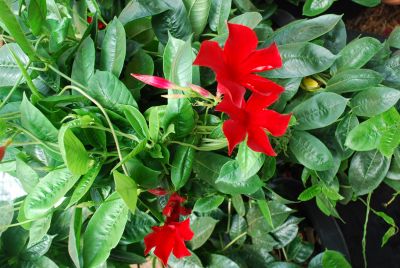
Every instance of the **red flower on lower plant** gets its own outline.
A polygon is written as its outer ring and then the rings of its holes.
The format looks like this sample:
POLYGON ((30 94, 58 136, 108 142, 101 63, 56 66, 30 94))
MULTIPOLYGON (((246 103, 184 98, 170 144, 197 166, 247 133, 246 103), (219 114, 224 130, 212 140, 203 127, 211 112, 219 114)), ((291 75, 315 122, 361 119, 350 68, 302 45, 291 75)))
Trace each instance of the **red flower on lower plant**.
POLYGON ((167 216, 166 222, 175 222, 179 221, 180 215, 181 215, 185 216, 190 214, 191 210, 182 206, 182 203, 186 201, 186 199, 180 196, 176 193, 173 193, 170 197, 166 205, 163 210, 163 215, 167 216))
POLYGON ((219 92, 229 96, 236 105, 240 105, 242 99, 245 93, 245 87, 261 95, 278 94, 283 92, 283 88, 275 83, 254 73, 271 70, 282 66, 282 61, 277 47, 275 44, 263 49, 257 50, 258 39, 254 31, 249 27, 242 25, 228 23, 229 35, 223 49, 220 48, 217 42, 213 41, 204 41, 201 45, 200 50, 193 64, 211 68, 216 74, 216 81, 224 86, 218 88, 219 92))
POLYGON ((10 139, 8 140, 3 144, 5 145, 0 146, 0 161, 2 161, 2 159, 3 159, 8 145, 10 145, 12 141, 10 139))
POLYGON ((230 116, 230 119, 226 120, 223 125, 223 131, 228 141, 229 156, 237 144, 238 144, 247 138, 247 145, 254 151, 263 153, 270 156, 275 156, 276 154, 271 145, 266 132, 267 131, 274 136, 282 136, 286 131, 291 115, 280 114, 272 110, 264 109, 273 103, 278 99, 279 95, 273 94, 274 95, 265 96, 253 93, 250 97, 247 102, 243 99, 239 106, 237 106, 228 98, 224 98, 222 102, 216 107, 216 110, 226 113, 230 116))
POLYGON ((190 227, 190 219, 186 219, 185 221, 181 222, 173 222, 167 223, 162 226, 156 226, 152 227, 153 232, 149 234, 144 238, 145 248, 145 254, 149 253, 151 249, 155 248, 154 253, 163 263, 165 265, 167 265, 170 254, 173 253, 175 257, 180 258, 192 255, 187 248, 184 241, 190 240, 193 238, 194 234, 190 227))
MULTIPOLYGON (((98 29, 101 30, 105 28, 106 27, 104 23, 100 21, 98 21, 98 29)), ((93 19, 92 17, 87 17, 87 21, 89 24, 92 23, 93 19)))

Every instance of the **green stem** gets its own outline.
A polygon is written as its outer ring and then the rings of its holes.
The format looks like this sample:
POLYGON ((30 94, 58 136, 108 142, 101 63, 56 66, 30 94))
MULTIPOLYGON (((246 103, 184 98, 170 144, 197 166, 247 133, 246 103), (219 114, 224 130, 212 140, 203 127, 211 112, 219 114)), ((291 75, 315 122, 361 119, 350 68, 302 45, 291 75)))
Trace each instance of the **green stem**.
POLYGON ((367 227, 369 218, 370 210, 370 204, 372 193, 369 193, 367 197, 366 208, 366 215, 365 222, 363 228, 362 248, 362 252, 364 263, 364 267, 367 268, 367 261, 366 250, 366 246, 367 240, 366 242, 367 231, 367 227))
POLYGON ((27 223, 34 221, 34 219, 29 219, 31 220, 28 220, 21 222, 13 224, 6 225, 2 226, 0 226, 2 229, 7 228, 14 227, 26 224, 27 223))
MULTIPOLYGON (((16 82, 7 95, 4 99, 0 104, 0 109, 5 105, 12 96, 14 92, 15 92, 19 85, 22 81, 23 77, 22 73, 18 78, 16 82)), ((26 68, 28 68, 31 63, 31 61, 28 61, 26 68)))
POLYGON ((248 232, 244 232, 242 233, 236 237, 221 250, 224 251, 226 250, 234 244, 242 237, 248 234, 246 233, 248 232))
POLYGON ((232 204, 231 199, 229 199, 228 204, 228 218, 227 227, 227 231, 225 232, 229 233, 230 232, 231 218, 231 208, 232 204))

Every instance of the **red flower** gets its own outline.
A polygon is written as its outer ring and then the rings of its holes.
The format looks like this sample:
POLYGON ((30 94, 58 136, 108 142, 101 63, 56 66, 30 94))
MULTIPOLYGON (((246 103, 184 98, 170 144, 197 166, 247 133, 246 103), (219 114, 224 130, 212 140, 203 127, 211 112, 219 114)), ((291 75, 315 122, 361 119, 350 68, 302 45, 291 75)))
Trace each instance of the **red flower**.
POLYGON ((0 160, 1 162, 3 158, 5 154, 5 152, 7 147, 5 146, 0 146, 0 160))
POLYGON ((148 192, 154 195, 159 196, 163 196, 168 194, 168 193, 165 189, 161 188, 156 188, 152 189, 149 189, 148 192))
POLYGON ((185 216, 190 214, 191 210, 180 205, 187 200, 176 193, 173 193, 170 197, 166 205, 163 210, 163 214, 167 217, 166 221, 167 223, 171 222, 175 222, 179 221, 180 214, 185 216))
POLYGON ((275 94, 267 96, 264 96, 254 93, 250 97, 247 102, 243 99, 239 107, 233 104, 229 98, 224 98, 222 102, 216 107, 216 110, 226 113, 230 116, 230 119, 225 121, 223 125, 223 131, 228 141, 229 156, 235 147, 247 137, 247 145, 254 151, 263 153, 270 156, 274 156, 276 155, 270 143, 265 130, 274 136, 282 136, 286 131, 291 115, 286 115, 280 114, 272 110, 264 109, 268 106, 275 102, 279 96, 275 94))
POLYGON ((276 45, 274 44, 267 48, 256 50, 258 42, 258 38, 253 30, 243 25, 228 23, 229 35, 223 50, 220 48, 217 42, 211 41, 204 41, 201 45, 200 50, 193 64, 211 68, 216 74, 216 78, 218 83, 223 85, 223 87, 217 87, 220 93, 228 95, 236 105, 240 105, 245 92, 245 87, 261 95, 278 94, 285 90, 277 84, 253 73, 271 70, 282 66, 282 61, 276 45))
MULTIPOLYGON (((98 29, 101 30, 105 28, 106 27, 104 23, 100 21, 98 21, 98 29)), ((89 24, 92 23, 93 19, 92 17, 87 17, 87 21, 89 24)))
POLYGON ((171 222, 159 227, 157 226, 152 227, 153 232, 149 234, 144 238, 145 248, 145 254, 148 254, 151 249, 155 247, 154 254, 162 261, 164 265, 167 265, 170 254, 173 253, 175 257, 180 258, 192 255, 186 247, 184 240, 190 240, 193 238, 194 234, 190 228, 190 219, 186 219, 185 221, 181 222, 171 222))

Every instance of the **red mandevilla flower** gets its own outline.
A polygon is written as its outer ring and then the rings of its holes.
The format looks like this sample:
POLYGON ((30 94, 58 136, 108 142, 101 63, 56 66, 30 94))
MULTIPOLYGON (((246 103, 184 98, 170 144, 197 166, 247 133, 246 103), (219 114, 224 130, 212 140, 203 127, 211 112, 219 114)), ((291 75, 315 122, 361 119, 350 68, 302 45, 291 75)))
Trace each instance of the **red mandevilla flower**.
MULTIPOLYGON (((106 27, 104 23, 100 21, 98 21, 98 29, 101 30, 105 28, 106 27)), ((89 24, 92 23, 93 19, 92 17, 87 17, 87 21, 89 24)))
POLYGON ((200 50, 193 64, 211 68, 216 74, 216 79, 219 84, 224 86, 218 86, 219 93, 229 96, 236 105, 240 105, 245 92, 245 87, 261 95, 278 94, 282 93, 284 89, 277 84, 253 73, 271 70, 282 66, 282 61, 276 45, 274 44, 267 48, 256 50, 258 42, 258 38, 253 30, 243 25, 228 23, 229 35, 227 40, 223 49, 220 48, 217 42, 213 41, 204 41, 201 45, 200 50))
POLYGON ((163 196, 168 194, 168 193, 165 189, 161 188, 156 188, 152 189, 149 189, 148 192, 154 195, 159 196, 163 196))
POLYGON ((224 98, 222 102, 216 107, 216 110, 226 113, 230 116, 230 119, 225 121, 223 125, 223 131, 228 141, 229 156, 235 147, 247 137, 247 145, 254 151, 263 153, 270 156, 274 156, 276 155, 270 143, 265 130, 274 136, 282 136, 286 131, 291 115, 283 115, 271 110, 264 109, 278 99, 278 95, 274 94, 268 96, 264 96, 254 93, 250 97, 247 102, 243 100, 239 107, 233 104, 229 98, 224 98))
POLYGON ((0 162, 4 157, 6 149, 6 146, 0 146, 0 162))
POLYGON ((194 234, 190 228, 190 219, 186 219, 185 221, 181 222, 171 222, 159 227, 157 226, 152 227, 153 232, 148 235, 144 238, 145 248, 145 254, 148 254, 151 249, 155 248, 154 254, 161 259, 164 265, 167 265, 170 254, 173 253, 175 257, 180 258, 192 255, 188 249, 187 249, 184 240, 190 240, 193 238, 194 234))
POLYGON ((179 219, 180 215, 181 215, 185 216, 190 214, 191 210, 182 206, 181 204, 187 200, 176 193, 173 193, 170 197, 166 205, 163 210, 163 215, 167 216, 166 222, 175 222, 179 221, 179 219))

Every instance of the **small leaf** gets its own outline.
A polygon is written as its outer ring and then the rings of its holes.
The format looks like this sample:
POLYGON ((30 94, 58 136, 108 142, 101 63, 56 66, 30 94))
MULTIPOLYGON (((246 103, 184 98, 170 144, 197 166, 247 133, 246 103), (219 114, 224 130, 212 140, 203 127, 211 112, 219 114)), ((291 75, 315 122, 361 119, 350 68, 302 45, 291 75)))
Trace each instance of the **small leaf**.
POLYGON ((200 247, 208 240, 212 233, 218 221, 210 217, 196 217, 191 223, 191 228, 194 233, 194 237, 188 243, 191 247, 192 251, 200 247))
POLYGON ((72 68, 71 78, 76 81, 87 88, 90 78, 94 75, 95 61, 96 57, 95 56, 95 48, 94 43, 91 37, 87 37, 80 45, 76 54, 75 59, 73 63, 72 68))
POLYGON ((197 200, 194 205, 193 210, 194 211, 200 212, 203 213, 211 211, 218 208, 223 202, 224 201, 224 197, 223 196, 213 195, 215 196, 211 196, 197 199, 197 200))
POLYGON ((303 201, 307 201, 312 199, 321 193, 322 189, 320 185, 316 184, 306 189, 298 196, 298 200, 303 201))
POLYGON ((176 190, 178 190, 185 185, 189 178, 192 172, 192 169, 195 152, 194 148, 187 146, 178 145, 172 164, 171 173, 171 180, 176 190))
POLYGON ((130 210, 133 215, 135 213, 138 196, 137 191, 137 186, 134 180, 127 176, 116 171, 113 172, 113 173, 115 184, 115 188, 118 193, 122 198, 127 206, 130 210))
POLYGON ((387 243, 389 239, 395 235, 396 233, 397 232, 395 227, 390 227, 387 231, 382 238, 381 247, 382 247, 387 243))
POLYGON ((324 12, 333 4, 334 0, 306 0, 306 1, 303 7, 303 15, 310 16, 315 16, 320 14, 324 12))
POLYGON ((27 8, 28 14, 28 21, 33 34, 37 36, 39 36, 41 32, 42 27, 45 23, 46 20, 47 10, 46 0, 30 0, 27 8))
POLYGON ((121 106, 125 116, 126 117, 140 139, 149 139, 150 136, 148 126, 146 121, 144 117, 140 111, 134 107, 133 106, 123 105, 125 106, 121 106))
POLYGON ((221 31, 225 26, 226 28, 225 23, 228 19, 229 17, 229 13, 231 9, 232 0, 211 0, 211 4, 208 21, 209 21, 209 25, 211 30, 221 32, 221 31))

